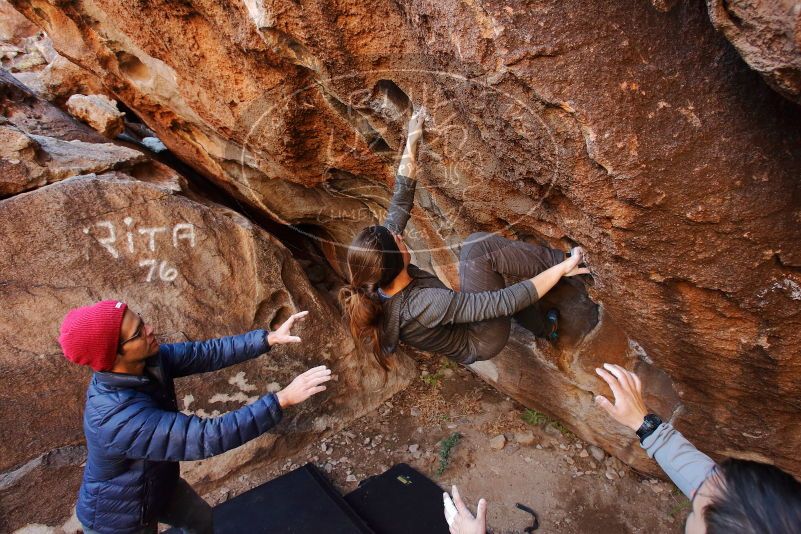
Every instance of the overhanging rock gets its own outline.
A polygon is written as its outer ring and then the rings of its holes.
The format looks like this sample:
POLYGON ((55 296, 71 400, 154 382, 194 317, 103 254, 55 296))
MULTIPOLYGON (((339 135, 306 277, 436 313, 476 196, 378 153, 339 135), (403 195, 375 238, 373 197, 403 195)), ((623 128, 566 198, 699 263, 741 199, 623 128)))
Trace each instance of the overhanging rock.
POLYGON ((801 368, 796 354, 801 343, 801 231, 798 208, 801 197, 801 109, 769 88, 714 27, 703 3, 655 2, 665 13, 646 3, 568 1, 522 6, 469 2, 356 2, 344 7, 332 2, 129 2, 102 0, 63 4, 37 0, 13 3, 48 32, 57 50, 98 76, 120 102, 136 112, 170 149, 236 197, 272 218, 301 226, 312 236, 324 236, 333 266, 357 229, 381 220, 410 103, 427 106, 432 115, 423 141, 417 202, 408 238, 418 262, 455 285, 459 242, 473 231, 492 231, 562 247, 580 243, 587 249, 595 279, 585 287, 568 286, 552 296, 572 334, 558 347, 537 346, 519 330, 507 351, 481 371, 483 376, 528 405, 560 416, 569 428, 644 469, 634 442, 594 412, 588 399, 604 389, 591 370, 602 360, 643 368, 647 388, 665 401, 655 406, 706 453, 762 459, 801 475, 801 368))

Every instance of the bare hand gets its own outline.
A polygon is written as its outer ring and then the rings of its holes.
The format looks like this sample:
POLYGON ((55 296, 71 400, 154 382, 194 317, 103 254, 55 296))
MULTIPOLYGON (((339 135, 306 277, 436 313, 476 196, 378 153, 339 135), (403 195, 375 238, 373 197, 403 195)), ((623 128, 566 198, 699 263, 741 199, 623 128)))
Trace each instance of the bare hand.
POLYGON ((275 331, 269 333, 267 337, 268 344, 271 346, 280 344, 295 343, 301 343, 301 337, 290 335, 290 330, 296 321, 300 322, 308 315, 308 311, 302 311, 292 315, 275 331))
POLYGON ((480 499, 477 506, 476 517, 473 516, 465 504, 460 495, 455 484, 452 488, 452 497, 458 513, 453 523, 449 528, 451 534, 486 534, 486 512, 487 504, 485 499, 480 499))
POLYGON ((426 113, 425 108, 420 107, 411 114, 407 129, 407 143, 410 144, 416 143, 422 136, 423 132, 423 124, 426 113))
POLYGON ((585 267, 583 268, 578 267, 583 261, 584 251, 582 247, 574 247, 571 251, 570 257, 563 261, 563 265, 565 270, 563 276, 570 277, 582 274, 590 274, 589 269, 585 267))
POLYGON ((596 368, 596 373, 607 382, 613 393, 615 400, 614 406, 607 398, 601 395, 595 397, 596 404, 603 408, 618 422, 636 431, 640 428, 648 412, 642 397, 642 386, 639 377, 634 373, 628 371, 620 366, 606 363, 602 366, 606 369, 596 368))
POLYGON ((332 378, 330 369, 323 365, 312 368, 299 375, 285 388, 276 394, 280 405, 283 408, 301 403, 313 395, 327 389, 323 384, 332 378))

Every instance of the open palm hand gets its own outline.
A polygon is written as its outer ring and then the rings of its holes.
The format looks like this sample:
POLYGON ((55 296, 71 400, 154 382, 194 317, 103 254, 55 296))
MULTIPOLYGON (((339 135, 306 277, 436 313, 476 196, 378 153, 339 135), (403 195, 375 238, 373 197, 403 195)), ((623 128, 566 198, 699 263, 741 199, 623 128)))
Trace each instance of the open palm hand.
POLYGON ((300 322, 308 315, 308 311, 302 311, 292 315, 278 328, 268 334, 267 339, 269 345, 285 344, 292 343, 301 343, 301 338, 297 336, 291 335, 291 329, 296 322, 300 322))

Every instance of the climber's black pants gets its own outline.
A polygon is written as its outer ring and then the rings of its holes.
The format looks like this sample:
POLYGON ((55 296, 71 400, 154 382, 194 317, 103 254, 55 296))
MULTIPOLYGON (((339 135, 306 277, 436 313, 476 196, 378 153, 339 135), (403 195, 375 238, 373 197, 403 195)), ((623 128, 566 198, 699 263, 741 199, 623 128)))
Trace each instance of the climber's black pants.
MULTIPOLYGON (((462 247, 459 266, 461 291, 474 292, 497 290, 505 287, 505 276, 511 283, 530 278, 565 260, 566 256, 564 252, 546 247, 515 240, 511 240, 489 233, 477 233, 469 235, 462 247)), ((503 317, 471 324, 469 328, 470 344, 472 354, 463 363, 489 359, 498 354, 507 343, 511 326, 511 318, 503 317)), ((543 335, 544 325, 540 311, 536 304, 522 312, 539 323, 535 328, 535 334, 543 335)))

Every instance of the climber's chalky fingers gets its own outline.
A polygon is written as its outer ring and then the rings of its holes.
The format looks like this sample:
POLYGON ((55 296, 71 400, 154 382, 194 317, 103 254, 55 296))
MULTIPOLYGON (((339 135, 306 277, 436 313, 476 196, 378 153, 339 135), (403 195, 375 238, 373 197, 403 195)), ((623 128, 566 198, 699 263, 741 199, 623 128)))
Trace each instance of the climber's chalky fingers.
POLYGON ((407 142, 411 143, 415 143, 422 137, 423 131, 423 125, 426 115, 425 108, 421 107, 412 112, 407 128, 407 142))
POLYGON ((591 274, 589 268, 585 267, 580 267, 578 266, 585 262, 585 258, 584 249, 581 247, 575 247, 571 249, 570 257, 567 259, 569 270, 563 275, 566 277, 570 277, 585 274, 591 274))

